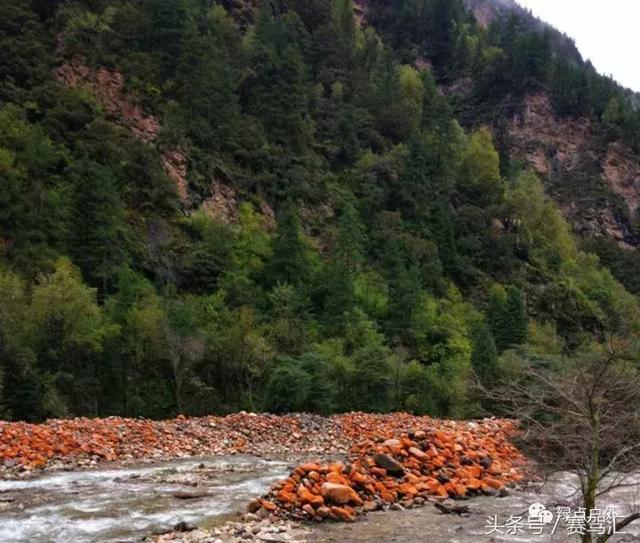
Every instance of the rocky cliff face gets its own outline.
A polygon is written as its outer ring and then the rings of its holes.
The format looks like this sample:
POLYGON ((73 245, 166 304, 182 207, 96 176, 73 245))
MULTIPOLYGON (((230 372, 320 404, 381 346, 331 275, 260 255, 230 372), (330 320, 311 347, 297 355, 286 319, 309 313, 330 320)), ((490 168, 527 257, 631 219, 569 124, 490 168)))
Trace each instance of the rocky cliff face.
MULTIPOLYGON (((89 92, 106 112, 109 118, 115 123, 130 131, 137 139, 151 145, 155 143, 161 126, 159 120, 153 115, 147 112, 139 104, 136 97, 125 91, 125 78, 121 72, 102 67, 96 69, 88 66, 78 58, 57 67, 54 74, 57 80, 71 88, 81 88, 89 92)), ((188 186, 188 154, 181 146, 162 150, 160 154, 160 162, 167 176, 173 181, 184 208, 188 211, 200 208, 209 215, 217 218, 224 223, 231 223, 236 220, 238 200, 232 188, 215 180, 211 181, 210 192, 201 202, 194 202, 188 186)))
POLYGON ((637 156, 626 146, 617 142, 609 144, 603 166, 603 176, 611 190, 623 198, 627 205, 630 213, 636 213, 640 200, 640 163, 637 156))
POLYGON ((539 174, 547 179, 550 195, 557 201, 566 217, 571 221, 578 233, 588 236, 606 236, 616 241, 622 248, 634 248, 639 242, 632 231, 631 222, 640 201, 640 162, 632 150, 622 143, 611 143, 605 150, 601 150, 597 132, 588 118, 558 117, 555 113, 549 95, 544 92, 539 92, 526 97, 519 112, 510 119, 507 127, 509 152, 512 158, 529 164, 539 174))
POLYGON ((581 156, 586 152, 593 134, 591 124, 586 118, 559 118, 555 115, 550 97, 546 93, 540 92, 526 97, 522 105, 521 111, 512 118, 508 126, 508 131, 511 142, 513 156, 517 158, 527 160, 539 174, 546 175, 557 169, 573 170, 579 164, 581 156))
POLYGON ((92 69, 76 58, 71 62, 63 64, 56 69, 55 74, 56 79, 72 88, 84 88, 92 94, 106 111, 111 119, 130 130, 140 140, 150 142, 156 138, 160 126, 158 121, 154 116, 147 113, 138 105, 134 97, 124 91, 124 77, 120 72, 102 67, 97 69, 92 69))

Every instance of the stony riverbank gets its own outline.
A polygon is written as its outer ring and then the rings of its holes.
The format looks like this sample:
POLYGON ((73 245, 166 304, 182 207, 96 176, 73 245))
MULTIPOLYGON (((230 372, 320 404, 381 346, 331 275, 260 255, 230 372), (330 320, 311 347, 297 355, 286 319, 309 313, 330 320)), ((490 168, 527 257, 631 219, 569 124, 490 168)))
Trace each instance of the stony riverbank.
MULTIPOLYGON (((270 458, 281 457, 305 459, 291 468, 288 477, 279 478, 262 497, 246 498, 247 514, 240 523, 205 531, 184 525, 159 537, 158 541, 202 541, 206 542, 261 541, 304 541, 305 530, 292 522, 333 520, 352 522, 374 511, 411 509, 436 502, 486 495, 498 496, 522 479, 526 460, 510 441, 517 431, 517 425, 510 420, 448 421, 399 413, 382 415, 354 413, 325 417, 304 414, 281 416, 240 413, 226 417, 180 418, 168 421, 153 421, 118 418, 55 420, 39 425, 0 422, 0 458, 5 479, 23 479, 44 471, 67 470, 94 464, 98 467, 131 461, 146 462, 197 455, 246 454, 270 458)), ((202 472, 194 488, 171 493, 172 499, 192 501, 212 496, 202 472)), ((183 474, 155 481, 160 484, 185 484, 183 474)))
POLYGON ((328 418, 315 415, 303 414, 280 416, 243 412, 223 417, 179 418, 163 421, 118 418, 53 420, 40 424, 0 421, 0 478, 11 478, 33 472, 67 469, 92 468, 105 462, 157 461, 183 457, 225 454, 249 454, 254 456, 273 457, 295 454, 312 455, 339 455, 347 452, 352 442, 349 416, 328 418))
MULTIPOLYGON (((38 424, 0 421, 0 478, 10 478, 25 472, 93 467, 104 462, 151 461, 185 457, 221 454, 247 454, 266 457, 296 454, 300 456, 337 459, 348 453, 353 446, 367 439, 377 440, 382 436, 390 436, 412 429, 449 429, 453 431, 472 423, 436 420, 429 417, 417 417, 402 413, 378 415, 353 413, 325 417, 309 414, 277 415, 246 413, 242 412, 224 417, 179 418, 163 421, 111 417, 99 419, 57 419, 38 424)), ((513 430, 511 423, 497 419, 489 419, 483 423, 508 432, 513 430)))

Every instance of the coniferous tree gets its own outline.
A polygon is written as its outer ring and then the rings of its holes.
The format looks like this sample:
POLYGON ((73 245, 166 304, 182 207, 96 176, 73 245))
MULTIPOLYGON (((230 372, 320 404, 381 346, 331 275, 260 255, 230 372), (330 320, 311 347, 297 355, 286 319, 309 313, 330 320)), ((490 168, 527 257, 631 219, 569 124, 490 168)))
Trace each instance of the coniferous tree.
POLYGON ((73 209, 71 235, 69 242, 70 251, 76 263, 90 283, 100 288, 103 297, 107 292, 107 283, 116 268, 122 264, 126 250, 126 236, 125 211, 117 183, 111 171, 107 168, 88 161, 81 161, 72 169, 71 176, 74 187, 73 209))
POLYGON ((186 23, 177 70, 178 92, 182 108, 180 123, 192 140, 205 149, 233 149, 233 142, 237 140, 240 118, 240 110, 238 98, 235 92, 237 87, 237 77, 232 64, 239 42, 232 24, 222 7, 216 6, 208 17, 206 30, 201 30, 197 20, 190 19, 186 23))
POLYGON ((304 289, 308 288, 313 276, 313 267, 308 243, 304 238, 297 211, 294 205, 289 202, 284 207, 279 215, 276 233, 273 244, 273 252, 265 270, 269 284, 287 283, 304 289))
POLYGON ((498 354, 494 340, 490 330, 486 323, 482 320, 474 325, 472 329, 472 335, 473 349, 471 361, 474 371, 483 385, 489 386, 495 382, 498 376, 497 362, 498 354))
POLYGON ((528 334, 528 319, 522 291, 513 285, 502 287, 497 285, 492 290, 489 302, 488 313, 488 321, 492 334, 495 339, 495 346, 499 352, 524 343, 528 334))
POLYGON ((331 329, 339 331, 344 324, 346 313, 353 309, 355 302, 354 284, 356 276, 363 263, 365 234, 355 207, 348 201, 343 206, 336 231, 330 258, 325 270, 326 278, 324 282, 327 293, 325 304, 326 319, 331 329))
POLYGON ((248 109, 259 118, 276 143, 292 147, 293 151, 302 151, 308 142, 310 131, 306 73, 295 30, 295 19, 278 16, 274 18, 270 13, 268 2, 264 2, 254 32, 251 45, 251 66, 255 73, 255 79, 251 82, 248 109))

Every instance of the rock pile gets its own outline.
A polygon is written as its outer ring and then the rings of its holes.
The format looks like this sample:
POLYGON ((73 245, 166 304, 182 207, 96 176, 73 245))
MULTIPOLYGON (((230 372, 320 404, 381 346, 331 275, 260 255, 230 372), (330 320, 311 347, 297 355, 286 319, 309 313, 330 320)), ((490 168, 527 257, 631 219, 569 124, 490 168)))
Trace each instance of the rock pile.
MULTIPOLYGON (((520 480, 523 476, 520 468, 524 463, 523 455, 506 439, 517 430, 512 421, 490 419, 479 422, 460 422, 413 418, 408 420, 400 414, 396 418, 378 419, 380 423, 372 433, 362 433, 360 441, 352 446, 348 463, 336 462, 330 463, 310 462, 297 466, 286 480, 276 484, 266 496, 249 504, 249 511, 264 514, 266 510, 277 516, 316 521, 329 520, 355 521, 359 515, 388 506, 413 507, 435 497, 443 499, 465 497, 478 494, 494 495, 505 491, 506 486, 520 480), (414 424, 409 431, 397 432, 399 419, 414 424)), ((365 415, 351 415, 350 430, 359 427, 369 429, 369 425, 377 419, 365 415)))
POLYGON ((308 530, 297 523, 283 520, 265 519, 261 520, 246 520, 242 522, 230 522, 220 527, 209 530, 198 529, 188 530, 176 530, 158 537, 148 538, 146 542, 161 543, 247 543, 253 542, 258 543, 306 543, 308 530))
POLYGON ((354 413, 326 417, 304 414, 279 416, 244 412, 223 417, 179 418, 165 421, 120 418, 53 420, 38 424, 0 422, 0 476, 8 477, 20 470, 77 467, 105 461, 141 459, 164 459, 195 455, 228 454, 242 453, 264 456, 295 455, 307 458, 349 458, 349 463, 310 463, 299 466, 260 506, 298 518, 334 518, 353 519, 359 509, 366 510, 397 501, 404 502, 429 495, 460 496, 478 492, 491 493, 519 477, 516 466, 521 457, 506 438, 516 430, 513 422, 493 419, 477 422, 444 421, 400 413, 381 415, 354 413))
POLYGON ((339 419, 303 414, 282 416, 239 413, 223 417, 186 418, 181 416, 173 420, 159 421, 113 417, 98 419, 81 418, 66 420, 50 420, 42 424, 0 421, 0 469, 37 469, 51 467, 61 467, 71 464, 78 466, 103 461, 172 458, 195 455, 226 454, 244 453, 258 455, 274 455, 286 453, 323 454, 335 454, 346 453, 350 445, 349 437, 343 433, 339 419))

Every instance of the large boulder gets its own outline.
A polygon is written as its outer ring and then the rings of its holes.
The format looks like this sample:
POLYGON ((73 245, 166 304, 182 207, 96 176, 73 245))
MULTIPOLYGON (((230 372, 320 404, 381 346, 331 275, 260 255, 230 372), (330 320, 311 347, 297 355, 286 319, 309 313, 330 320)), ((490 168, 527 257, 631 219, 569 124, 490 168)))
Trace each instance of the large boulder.
POLYGON ((355 491, 350 487, 346 485, 328 482, 324 482, 321 487, 321 492, 322 496, 326 501, 330 501, 336 504, 341 505, 353 502, 359 505, 363 502, 355 491))

